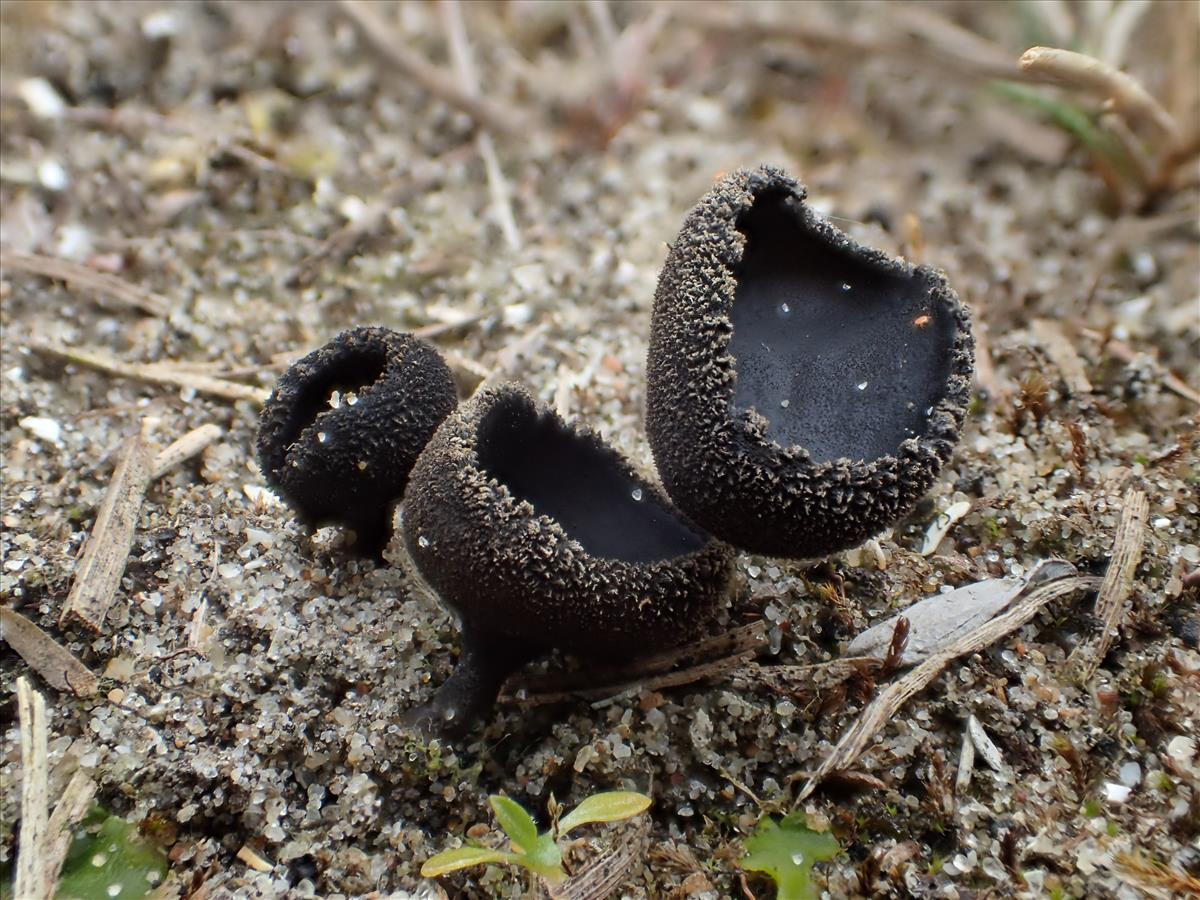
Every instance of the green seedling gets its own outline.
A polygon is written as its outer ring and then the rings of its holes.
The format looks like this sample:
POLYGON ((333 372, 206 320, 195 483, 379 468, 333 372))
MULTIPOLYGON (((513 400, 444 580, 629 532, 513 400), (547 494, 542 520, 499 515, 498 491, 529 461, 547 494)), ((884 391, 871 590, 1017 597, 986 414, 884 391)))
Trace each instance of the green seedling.
POLYGON ((551 829, 539 834, 533 819, 527 811, 516 802, 505 796, 491 794, 489 801, 497 820, 511 842, 512 850, 506 851, 474 846, 468 846, 441 852, 426 861, 420 870, 423 877, 435 877, 475 865, 497 863, 520 866, 552 884, 558 884, 567 877, 558 840, 574 829, 586 824, 618 821, 630 818, 644 812, 651 804, 651 798, 639 793, 622 791, 601 793, 585 799, 576 808, 556 822, 551 829))
POLYGON ((1000 96, 1046 118, 1082 145, 1098 164, 1114 170, 1126 179, 1136 179, 1136 165, 1122 145, 1097 125, 1087 110, 1073 103, 1056 98, 1036 89, 1008 82, 994 82, 991 88, 1000 96))
POLYGON ((832 860, 841 850, 832 834, 812 831, 806 825, 803 813, 793 813, 777 823, 769 817, 762 818, 754 834, 744 841, 748 854, 739 862, 742 869, 768 874, 777 884, 777 900, 810 900, 816 895, 811 882, 811 870, 814 863, 832 860))

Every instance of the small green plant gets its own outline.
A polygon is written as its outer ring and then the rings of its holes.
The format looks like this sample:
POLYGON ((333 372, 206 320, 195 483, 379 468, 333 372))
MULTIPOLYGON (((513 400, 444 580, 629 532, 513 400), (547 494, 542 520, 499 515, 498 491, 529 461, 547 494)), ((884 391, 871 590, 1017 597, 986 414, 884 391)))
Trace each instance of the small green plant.
POLYGON ((512 844, 512 852, 474 846, 467 846, 441 852, 426 861, 420 870, 423 877, 435 877, 479 864, 500 863, 521 866, 552 884, 561 883, 566 877, 558 841, 570 831, 585 824, 620 821, 643 813, 651 804, 651 798, 639 793, 622 791, 601 793, 585 799, 572 811, 560 819, 556 817, 550 829, 540 834, 531 815, 516 802, 502 795, 490 795, 489 802, 497 820, 512 844))
POLYGON ((141 898, 153 891, 166 877, 168 866, 166 856, 157 848, 140 836, 136 826, 95 806, 84 819, 69 849, 64 863, 56 897, 60 900, 79 900, 104 897, 141 898))
POLYGON ((763 817, 753 835, 744 841, 748 854, 739 863, 743 869, 768 874, 777 884, 777 900, 808 900, 816 896, 811 883, 811 868, 816 863, 833 859, 841 849, 832 834, 813 831, 808 828, 803 813, 792 813, 777 823, 769 817, 763 817))

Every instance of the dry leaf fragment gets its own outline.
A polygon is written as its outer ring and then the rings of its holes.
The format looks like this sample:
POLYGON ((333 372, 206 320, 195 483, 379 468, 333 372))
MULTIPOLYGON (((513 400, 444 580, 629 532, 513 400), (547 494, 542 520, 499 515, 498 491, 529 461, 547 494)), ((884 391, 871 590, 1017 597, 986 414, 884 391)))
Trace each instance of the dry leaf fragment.
POLYGON ((991 579, 962 586, 949 592, 928 597, 861 633, 847 646, 846 655, 853 657, 868 656, 883 660, 887 657, 898 620, 903 617, 909 621, 907 644, 899 659, 902 666, 915 665, 1006 609, 1033 583, 1072 574, 1076 571, 1071 564, 1058 560, 1041 562, 1025 579, 1009 578, 991 579))
POLYGON ((50 685, 60 691, 70 691, 81 697, 93 696, 98 690, 98 678, 67 650, 34 623, 19 613, 7 607, 0 607, 0 624, 3 638, 22 659, 50 685))

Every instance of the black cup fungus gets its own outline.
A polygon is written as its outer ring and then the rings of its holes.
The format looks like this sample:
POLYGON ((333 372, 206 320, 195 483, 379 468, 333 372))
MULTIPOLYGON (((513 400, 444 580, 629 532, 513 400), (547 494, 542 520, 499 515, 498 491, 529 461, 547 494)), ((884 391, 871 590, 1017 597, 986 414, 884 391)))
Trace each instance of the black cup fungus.
POLYGON ((554 647, 585 656, 621 659, 677 646, 703 632, 723 604, 731 571, 731 550, 686 522, 657 488, 638 476, 625 460, 592 432, 577 430, 537 404, 524 388, 511 384, 485 390, 464 404, 444 422, 415 465, 403 503, 402 530, 407 551, 426 582, 461 620, 463 650, 455 671, 429 704, 410 717, 449 731, 460 731, 489 711, 505 678, 524 662, 554 647))
POLYGON ((648 362, 647 432, 661 478, 670 497, 693 521, 719 538, 747 551, 788 558, 818 557, 851 547, 897 521, 931 485, 957 440, 969 399, 974 349, 968 313, 941 273, 862 246, 823 220, 805 203, 805 189, 779 169, 741 170, 722 179, 690 212, 662 270, 655 297, 648 362))
POLYGON ((311 528, 334 522, 351 528, 356 533, 355 552, 379 558, 391 535, 392 505, 402 497, 412 465, 441 422, 455 408, 457 397, 452 375, 435 348, 411 336, 379 327, 359 327, 347 331, 292 365, 278 382, 261 415, 257 443, 260 466, 269 485, 292 507, 301 521, 311 528))

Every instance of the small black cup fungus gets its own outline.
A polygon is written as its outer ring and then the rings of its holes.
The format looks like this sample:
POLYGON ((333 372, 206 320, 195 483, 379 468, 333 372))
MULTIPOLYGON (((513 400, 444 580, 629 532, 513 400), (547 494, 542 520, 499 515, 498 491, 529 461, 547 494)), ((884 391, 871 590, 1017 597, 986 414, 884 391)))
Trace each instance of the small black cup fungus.
POLYGON ((452 375, 435 348, 411 336, 379 327, 358 327, 342 333, 329 343, 293 364, 277 383, 261 414, 257 443, 259 461, 266 481, 311 529, 331 522, 347 526, 356 532, 355 551, 378 558, 390 538, 392 505, 401 498, 414 462, 439 425, 458 402, 452 375))
POLYGON ((459 408, 442 425, 417 462, 404 498, 402 524, 404 542, 419 572, 461 621, 463 648, 456 670, 430 703, 413 716, 454 732, 488 712, 504 679, 521 664, 551 648, 610 659, 656 652, 682 643, 703 632, 723 604, 731 572, 731 550, 686 522, 658 489, 638 476, 625 460, 595 434, 566 425, 553 412, 540 408, 523 387, 511 384, 485 390, 459 408))
POLYGON ((969 399, 974 349, 968 313, 941 273, 862 246, 823 220, 804 202, 805 189, 779 169, 765 167, 725 176, 690 212, 660 274, 653 312, 648 365, 647 432, 668 495, 692 520, 719 538, 745 550, 779 557, 812 558, 851 547, 898 520, 931 485, 957 440, 969 399))

